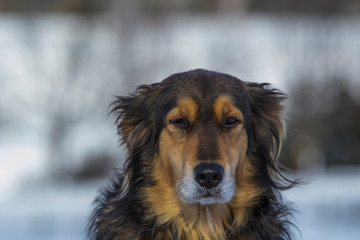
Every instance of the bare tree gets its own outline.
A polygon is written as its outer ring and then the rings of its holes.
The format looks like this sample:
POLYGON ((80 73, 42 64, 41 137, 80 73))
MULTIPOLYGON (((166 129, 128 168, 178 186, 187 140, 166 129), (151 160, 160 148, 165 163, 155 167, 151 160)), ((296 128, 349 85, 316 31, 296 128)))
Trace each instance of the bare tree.
POLYGON ((29 117, 35 117, 43 124, 48 152, 47 156, 50 175, 55 178, 64 178, 72 169, 74 159, 66 145, 69 135, 78 124, 85 122, 95 122, 98 118, 105 120, 107 107, 111 97, 110 90, 116 83, 109 72, 108 66, 110 59, 104 58, 104 49, 97 49, 97 34, 101 33, 93 20, 77 18, 75 19, 62 18, 58 19, 50 19, 54 25, 44 26, 45 22, 38 22, 42 20, 29 19, 26 29, 27 29, 26 53, 28 57, 24 61, 28 69, 28 78, 20 80, 29 87, 29 93, 21 96, 16 100, 19 105, 18 114, 23 116, 17 120, 29 117), (57 26, 57 29, 48 29, 49 26, 57 26))
POLYGON ((330 165, 354 163, 358 161, 353 156, 359 152, 347 139, 352 138, 355 144, 360 139, 360 135, 356 135, 355 129, 360 128, 353 122, 356 118, 351 112, 357 112, 358 107, 350 93, 351 82, 357 74, 355 66, 359 63, 358 56, 360 52, 360 44, 353 41, 360 35, 360 28, 354 28, 349 32, 347 28, 349 23, 332 19, 316 19, 296 21, 284 23, 281 29, 283 38, 278 40, 283 50, 285 71, 289 89, 290 110, 288 132, 288 140, 285 145, 284 160, 288 159, 287 164, 293 167, 310 168, 319 165, 326 166, 330 165), (342 144, 333 144, 339 141, 347 144, 347 148, 342 144), (338 117, 342 118, 340 122, 338 117), (345 117, 349 115, 353 117, 345 117))

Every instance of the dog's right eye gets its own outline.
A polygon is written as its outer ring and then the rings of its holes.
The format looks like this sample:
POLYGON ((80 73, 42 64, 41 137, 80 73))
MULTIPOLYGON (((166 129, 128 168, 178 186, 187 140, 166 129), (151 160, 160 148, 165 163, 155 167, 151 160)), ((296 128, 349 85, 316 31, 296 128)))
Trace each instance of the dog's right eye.
POLYGON ((172 121, 171 119, 170 124, 172 124, 179 128, 184 129, 188 128, 189 124, 187 120, 183 118, 178 118, 173 120, 172 121))
POLYGON ((238 124, 239 122, 239 120, 234 117, 229 117, 224 121, 224 125, 226 128, 230 128, 238 124))

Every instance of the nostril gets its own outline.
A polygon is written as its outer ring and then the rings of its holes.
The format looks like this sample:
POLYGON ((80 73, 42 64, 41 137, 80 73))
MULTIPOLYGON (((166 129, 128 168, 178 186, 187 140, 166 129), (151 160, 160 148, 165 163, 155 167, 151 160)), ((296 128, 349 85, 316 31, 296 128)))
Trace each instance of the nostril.
POLYGON ((224 170, 222 166, 218 164, 210 163, 202 163, 198 165, 197 165, 194 170, 194 174, 196 182, 201 186, 208 188, 212 188, 215 187, 223 180, 224 170))
POLYGON ((198 174, 197 176, 196 174, 196 179, 200 181, 202 180, 206 180, 204 179, 206 178, 204 174, 198 174))
POLYGON ((215 175, 214 174, 212 178, 215 182, 216 181, 220 180, 220 176, 216 174, 215 175))

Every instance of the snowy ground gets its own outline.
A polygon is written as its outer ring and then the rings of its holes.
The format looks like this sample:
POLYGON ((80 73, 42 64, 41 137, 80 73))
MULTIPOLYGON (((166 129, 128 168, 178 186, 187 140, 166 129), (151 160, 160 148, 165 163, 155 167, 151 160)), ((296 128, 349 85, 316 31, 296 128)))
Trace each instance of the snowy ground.
POLYGON ((360 168, 353 169, 337 169, 303 178, 310 181, 309 184, 299 187, 289 191, 284 194, 289 201, 293 202, 294 206, 298 212, 295 214, 296 224, 301 231, 302 239, 307 240, 318 240, 322 239, 331 240, 336 240, 340 239, 353 240, 359 239, 360 233, 360 168))
POLYGON ((67 186, 63 187, 59 186, 55 188, 47 187, 23 194, 19 194, 16 198, 1 203, 0 212, 0 238, 6 240, 21 239, 38 240, 45 239, 43 240, 85 239, 85 230, 88 217, 91 211, 91 203, 95 196, 96 190, 93 188, 80 186, 74 187, 67 186))
MULTIPOLYGON (((35 240, 41 240, 86 239, 85 230, 88 218, 91 212, 91 204, 96 195, 97 190, 104 182, 99 182, 90 184, 55 186, 44 184, 37 189, 28 190, 24 189, 23 193, 19 193, 12 199, 0 201, 0 238, 6 240, 16 240, 20 239, 35 240)), ((302 235, 302 239, 298 234, 295 239, 314 240, 337 240, 341 239, 352 240, 358 240, 360 235, 360 170, 344 171, 338 170, 307 177, 313 182, 305 186, 298 187, 285 194, 286 198, 293 203, 298 212, 295 216, 295 221, 302 235)))

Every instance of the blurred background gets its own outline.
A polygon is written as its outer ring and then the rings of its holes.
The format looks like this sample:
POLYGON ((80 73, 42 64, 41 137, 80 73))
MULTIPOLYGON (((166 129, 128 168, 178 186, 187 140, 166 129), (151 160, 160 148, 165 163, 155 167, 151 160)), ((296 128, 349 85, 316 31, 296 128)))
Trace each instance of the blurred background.
POLYGON ((292 178, 302 178, 310 183, 285 192, 285 199, 292 202, 296 209, 295 222, 301 233, 294 231, 294 239, 317 240, 359 239, 360 225, 360 0, 307 0, 299 1, 277 0, 148 0, 101 0, 0 0, 0 239, 15 239, 86 239, 85 229, 97 191, 117 169, 122 167, 125 153, 119 145, 113 116, 108 116, 108 106, 115 96, 131 93, 138 84, 158 82, 173 73, 198 68, 204 68, 228 73, 246 81, 269 82, 288 94, 288 137, 281 156, 282 164, 293 170, 286 173, 292 178))

